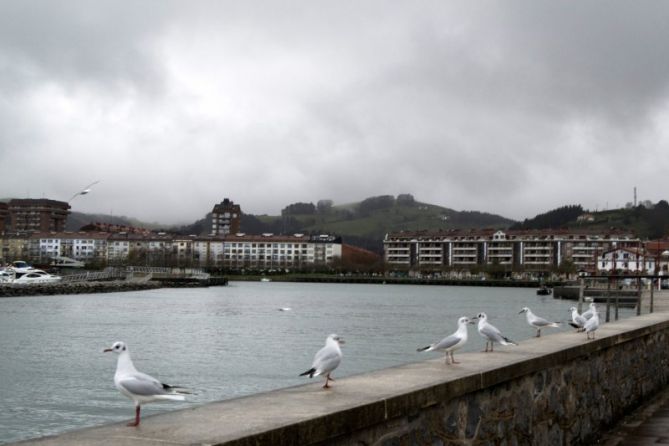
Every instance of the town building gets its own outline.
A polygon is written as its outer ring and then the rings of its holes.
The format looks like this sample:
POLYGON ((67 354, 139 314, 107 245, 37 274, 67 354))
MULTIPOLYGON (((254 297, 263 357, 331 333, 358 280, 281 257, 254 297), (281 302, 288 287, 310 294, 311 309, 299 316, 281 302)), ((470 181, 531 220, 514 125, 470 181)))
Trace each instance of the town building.
POLYGON ((127 264, 141 266, 183 266, 229 268, 284 269, 298 269, 310 266, 330 265, 342 256, 342 243, 339 237, 324 235, 315 236, 296 234, 286 236, 269 234, 255 235, 238 234, 223 236, 213 236, 177 235, 161 233, 144 234, 136 233, 127 233, 81 232, 51 232, 6 236, 0 237, 0 262, 23 260, 42 265, 50 264, 57 257, 64 257, 89 264, 104 265, 127 264))
POLYGON ((613 230, 602 232, 583 230, 514 230, 473 229, 465 230, 402 232, 387 234, 384 240, 384 260, 389 267, 410 270, 470 270, 481 267, 494 266, 511 271, 549 271, 560 266, 565 262, 571 262, 577 270, 593 272, 598 270, 598 259, 605 252, 618 248, 639 248, 642 242, 629 231, 613 230))
POLYGON ((9 221, 9 215, 8 204, 4 202, 0 202, 0 235, 4 233, 5 229, 8 225, 9 221))
POLYGON ((341 238, 328 235, 320 235, 312 236, 303 234, 283 235, 276 235, 269 233, 258 235, 249 235, 241 233, 225 236, 223 259, 223 267, 235 268, 279 269, 292 268, 298 269, 308 266, 327 265, 340 258, 342 254, 342 247, 341 238))
POLYGON ((622 272, 627 274, 632 273, 654 273, 656 269, 655 263, 656 259, 643 248, 635 247, 637 248, 620 248, 607 251, 602 254, 598 260, 598 268, 600 273, 617 272, 622 272))
POLYGON ((30 253, 28 259, 33 262, 44 265, 50 263, 55 258, 60 257, 64 257, 88 263, 94 262, 101 263, 106 263, 108 257, 107 248, 108 240, 110 235, 106 233, 80 232, 68 232, 54 233, 51 232, 47 233, 34 233, 30 236, 28 245, 30 253))
POLYGON ((212 211, 212 226, 211 235, 221 235, 234 234, 240 232, 241 214, 240 206, 227 198, 225 198, 222 202, 215 205, 212 211))
POLYGON ((10 225, 6 232, 24 233, 39 232, 55 232, 64 231, 66 222, 70 207, 67 202, 45 199, 11 199, 8 204, 8 209, 10 220, 10 225))

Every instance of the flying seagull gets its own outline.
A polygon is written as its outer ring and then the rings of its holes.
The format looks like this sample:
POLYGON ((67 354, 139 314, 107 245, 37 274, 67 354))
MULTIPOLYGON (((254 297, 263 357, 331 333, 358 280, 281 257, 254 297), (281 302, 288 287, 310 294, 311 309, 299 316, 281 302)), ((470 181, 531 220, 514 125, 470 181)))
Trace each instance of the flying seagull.
POLYGON ((494 343, 496 342, 502 345, 518 345, 517 343, 502 335, 500 331, 493 325, 487 322, 487 314, 482 312, 472 319, 478 319, 478 332, 486 341, 486 347, 485 352, 493 352, 494 343), (488 350, 488 344, 490 344, 490 350, 488 350))
POLYGON ((453 352, 459 349, 467 342, 468 336, 468 324, 473 324, 473 321, 466 317, 461 317, 458 321, 458 329, 451 335, 439 341, 428 346, 417 349, 417 351, 445 351, 445 363, 449 365, 449 355, 451 364, 456 364, 460 363, 454 360, 453 352))
POLYGON ((100 182, 99 180, 90 184, 85 187, 80 191, 74 194, 68 201, 68 203, 72 201, 75 198, 80 195, 85 195, 91 192, 91 187, 100 182))
POLYGON ((131 359, 129 351, 125 343, 120 341, 114 343, 111 348, 104 349, 104 352, 113 352, 118 354, 117 368, 114 377, 114 381, 115 385, 120 392, 134 402, 135 408, 135 419, 134 423, 129 423, 128 426, 138 426, 140 423, 140 410, 141 404, 155 401, 168 400, 181 401, 185 400, 184 394, 190 393, 181 387, 167 385, 148 375, 138 371, 135 367, 131 359))
POLYGON ((551 322, 534 314, 528 307, 523 307, 519 313, 520 314, 525 313, 526 315, 527 322, 530 326, 534 327, 537 331, 536 337, 540 337, 541 333, 541 329, 547 327, 553 327, 557 328, 561 325, 557 322, 551 322))
POLYGON ((340 346, 344 341, 341 337, 336 334, 331 334, 326 339, 325 346, 318 351, 315 356, 310 369, 300 374, 300 376, 309 375, 310 378, 321 375, 325 375, 326 380, 322 388, 330 388, 329 381, 333 380, 330 375, 339 365, 343 355, 340 346))

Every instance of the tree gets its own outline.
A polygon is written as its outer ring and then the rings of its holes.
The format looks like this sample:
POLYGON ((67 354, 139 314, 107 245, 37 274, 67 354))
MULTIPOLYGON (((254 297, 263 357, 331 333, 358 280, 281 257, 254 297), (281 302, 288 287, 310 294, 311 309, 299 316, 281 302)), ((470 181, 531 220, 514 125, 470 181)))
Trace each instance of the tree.
POLYGON ((578 205, 568 205, 538 215, 531 219, 525 219, 522 223, 518 223, 510 227, 510 229, 557 229, 566 225, 571 222, 575 221, 583 212, 582 206, 578 205))
POLYGON ((358 205, 358 210, 361 215, 367 215, 371 212, 375 210, 391 208, 395 205, 395 198, 390 195, 383 195, 381 196, 371 197, 364 200, 358 205))
POLYGON ((323 199, 318 201, 316 206, 318 214, 326 214, 330 213, 331 210, 333 205, 333 201, 328 199, 323 199))
POLYGON ((291 215, 311 215, 316 213, 316 208, 313 203, 308 203, 298 202, 289 205, 281 211, 282 216, 291 215))
POLYGON ((399 194, 397 197, 396 203, 399 205, 411 206, 415 205, 415 200, 412 194, 399 194))

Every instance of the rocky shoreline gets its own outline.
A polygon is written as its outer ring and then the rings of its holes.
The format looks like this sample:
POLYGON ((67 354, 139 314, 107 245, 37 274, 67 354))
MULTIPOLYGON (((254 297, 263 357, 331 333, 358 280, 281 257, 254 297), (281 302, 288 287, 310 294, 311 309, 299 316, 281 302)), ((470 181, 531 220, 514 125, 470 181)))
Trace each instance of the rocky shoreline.
POLYGON ((227 285, 227 278, 220 277, 216 277, 205 280, 173 279, 143 281, 139 282, 122 280, 78 282, 72 283, 39 284, 21 285, 6 285, 0 286, 0 298, 5 297, 40 296, 59 295, 104 293, 134 291, 138 291, 162 288, 197 287, 220 286, 227 285))

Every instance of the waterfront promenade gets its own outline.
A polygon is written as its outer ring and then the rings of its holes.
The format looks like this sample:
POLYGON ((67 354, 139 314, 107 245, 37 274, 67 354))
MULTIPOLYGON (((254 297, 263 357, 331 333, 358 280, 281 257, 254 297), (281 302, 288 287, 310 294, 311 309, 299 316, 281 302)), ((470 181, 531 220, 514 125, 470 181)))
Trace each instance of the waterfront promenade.
MULTIPOLYGON (((291 445, 406 444, 528 444, 539 445, 562 444, 594 444, 617 439, 601 431, 615 422, 622 425, 626 412, 667 387, 669 349, 666 339, 669 334, 669 314, 656 313, 605 324, 597 332, 597 340, 586 341, 582 333, 565 332, 524 341, 516 348, 501 349, 493 353, 461 353, 458 365, 446 366, 441 358, 391 368, 341 379, 328 391, 322 390, 318 382, 144 418, 140 428, 130 428, 121 423, 77 431, 23 443, 39 445, 82 445, 113 444, 138 446, 159 444, 262 445, 285 446, 291 445)), ((652 419, 637 433, 636 438, 652 432, 652 419)), ((620 443, 609 444, 656 444, 652 443, 620 443)))
MULTIPOLYGON (((669 385, 654 397, 632 413, 625 417, 617 426, 602 437, 600 443, 606 446, 640 446, 669 444, 669 385)), ((669 290, 654 290, 654 312, 669 312, 669 290)), ((645 291, 642 306, 642 313, 648 313, 650 304, 649 293, 645 291)))
POLYGON ((605 446, 637 446, 660 445, 669 445, 669 385, 664 390, 657 395, 650 401, 627 416, 613 429, 602 436, 599 443, 605 446))

